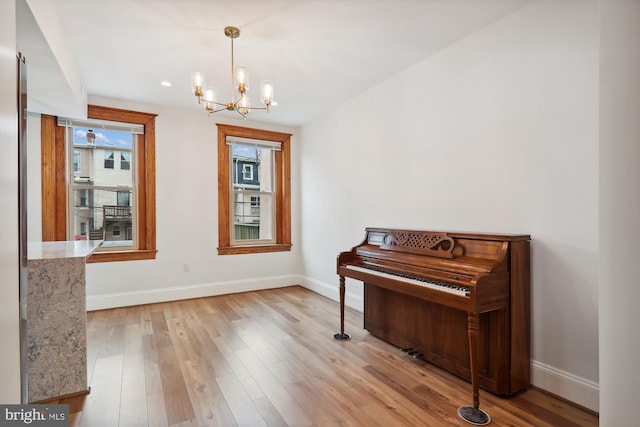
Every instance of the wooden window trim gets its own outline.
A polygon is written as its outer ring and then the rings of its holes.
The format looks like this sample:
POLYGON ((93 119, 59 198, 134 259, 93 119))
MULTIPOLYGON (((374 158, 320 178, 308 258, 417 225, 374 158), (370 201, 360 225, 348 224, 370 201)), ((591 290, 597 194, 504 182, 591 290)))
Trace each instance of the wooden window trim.
POLYGON ((290 159, 290 144, 291 134, 263 130, 222 124, 217 124, 218 130, 218 210, 219 238, 218 255, 225 255, 289 251, 291 247, 291 200, 290 159), (281 150, 275 152, 276 185, 276 203, 275 208, 276 240, 275 244, 266 244, 231 246, 230 201, 230 150, 226 143, 227 136, 257 139, 281 143, 281 150))
MULTIPOLYGON (((90 105, 88 105, 88 118, 122 122, 144 125, 144 135, 136 138, 137 159, 136 168, 138 183, 138 249, 131 251, 111 251, 94 253, 87 259, 87 263, 155 259, 157 251, 156 246, 155 139, 155 114, 90 105)), ((67 187, 65 146, 65 128, 58 126, 56 117, 42 114, 41 119, 42 180, 42 241, 67 241, 67 187)))

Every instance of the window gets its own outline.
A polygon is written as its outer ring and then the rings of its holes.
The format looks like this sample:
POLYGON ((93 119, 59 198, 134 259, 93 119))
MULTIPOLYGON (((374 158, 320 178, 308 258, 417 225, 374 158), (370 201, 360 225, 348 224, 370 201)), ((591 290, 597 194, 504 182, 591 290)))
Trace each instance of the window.
POLYGON ((73 155, 73 172, 76 173, 80 173, 81 169, 81 164, 80 166, 81 159, 81 155, 80 151, 74 150, 73 155))
POLYGON ((107 169, 114 169, 114 152, 105 150, 104 153, 104 168, 107 169))
POLYGON ((131 191, 119 191, 117 194, 117 205, 120 206, 130 206, 131 195, 131 191))
POLYGON ((251 181, 253 177, 253 165, 249 164, 243 164, 242 174, 243 176, 243 180, 247 181, 251 181))
POLYGON ((218 124, 218 170, 219 242, 218 253, 222 255, 229 254, 287 251, 291 249, 290 172, 290 134, 218 124))
POLYGON ((130 167, 131 157, 131 153, 129 152, 121 152, 120 155, 120 169, 123 170, 130 170, 131 166, 130 167))
POLYGON ((82 223, 88 223, 88 238, 105 240, 100 250, 86 260, 92 262, 155 259, 156 250, 155 221, 155 114, 144 113, 96 106, 88 106, 88 121, 68 120, 42 114, 42 179, 43 183, 42 200, 43 219, 42 230, 44 241, 68 240, 82 223), (71 170, 71 177, 65 176, 66 166, 76 155, 65 154, 76 150, 80 152, 82 171, 78 173, 71 170), (110 160, 121 159, 124 151, 130 168, 121 170, 110 167, 110 160), (74 208, 73 200, 83 200, 81 194, 86 191, 88 208, 81 212, 74 208), (129 135, 118 140, 109 140, 109 132, 129 135), (117 240, 111 243, 114 225, 118 231, 117 240), (86 134, 83 141, 75 137, 75 132, 86 134), (88 141, 90 135, 93 142, 88 141))
MULTIPOLYGON (((81 189, 77 192, 79 196, 79 207, 87 207, 89 206, 88 201, 89 191, 86 189, 81 189)), ((86 227, 86 225, 84 222, 83 225, 84 223, 86 227)))
POLYGON ((75 151, 82 152, 90 165, 97 163, 93 157, 104 150, 104 168, 90 168, 85 172, 87 176, 78 176, 74 173, 69 186, 70 194, 79 195, 81 209, 75 204, 68 207, 69 234, 75 235, 82 224, 91 222, 90 240, 105 240, 99 250, 128 250, 137 249, 137 239, 122 239, 120 232, 120 226, 134 226, 137 222, 137 211, 130 204, 131 199, 130 194, 136 191, 137 183, 130 170, 118 170, 114 168, 114 159, 118 153, 112 149, 105 149, 106 146, 116 146, 120 149, 127 150, 129 155, 135 150, 134 141, 143 131, 143 126, 106 121, 84 121, 64 119, 58 119, 58 124, 65 127, 65 145, 75 151), (92 137, 94 143, 90 142, 91 128, 99 128, 92 137), (91 203, 87 203, 87 199, 91 199, 91 203))

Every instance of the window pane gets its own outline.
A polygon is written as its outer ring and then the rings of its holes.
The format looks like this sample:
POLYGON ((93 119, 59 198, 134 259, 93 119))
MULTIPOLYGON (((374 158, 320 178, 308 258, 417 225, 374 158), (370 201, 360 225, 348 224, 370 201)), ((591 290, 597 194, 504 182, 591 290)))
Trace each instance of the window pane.
POLYGON ((256 146, 240 145, 232 145, 233 178, 233 184, 234 188, 260 189, 260 183, 258 175, 253 173, 254 167, 257 171, 260 163, 260 151, 256 146))
POLYGON ((92 131, 88 128, 72 127, 73 154, 73 183, 85 182, 98 186, 108 186, 123 185, 131 188, 134 182, 131 166, 134 161, 133 144, 135 136, 130 132, 107 130, 101 129, 92 131))
POLYGON ((273 240, 273 235, 272 206, 273 194, 261 194, 256 192, 242 191, 237 191, 233 193, 234 200, 233 207, 234 240, 238 241, 257 240, 273 240))
MULTIPOLYGON (((82 228, 89 224, 88 236, 89 240, 104 240, 103 247, 133 248, 133 236, 131 231, 133 227, 133 208, 129 205, 118 205, 118 200, 125 192, 115 189, 111 190, 96 189, 92 185, 85 188, 77 188, 81 186, 74 186, 73 195, 73 218, 71 229, 75 240, 87 240, 87 230, 82 228), (126 229, 126 234, 120 231, 126 229)), ((130 196, 131 192, 126 192, 130 196)))
POLYGON ((231 148, 232 160, 232 194, 233 240, 237 242, 262 240, 269 241, 274 239, 273 227, 274 222, 273 183, 274 151, 268 148, 242 144, 232 144, 231 148))
POLYGON ((134 176, 131 170, 131 164, 134 135, 129 132, 100 129, 96 130, 80 127, 72 127, 71 132, 73 144, 72 199, 72 218, 70 232, 74 239, 105 240, 101 247, 125 249, 134 249, 138 246, 134 241, 134 215, 132 191, 134 184, 134 176))

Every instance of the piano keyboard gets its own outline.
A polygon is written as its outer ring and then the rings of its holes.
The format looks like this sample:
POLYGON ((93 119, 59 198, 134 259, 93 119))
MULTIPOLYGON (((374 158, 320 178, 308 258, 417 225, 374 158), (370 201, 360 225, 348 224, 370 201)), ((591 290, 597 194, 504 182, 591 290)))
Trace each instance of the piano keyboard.
POLYGON ((371 266, 364 267, 355 265, 345 265, 344 268, 377 276, 403 281, 414 285, 421 286, 448 293, 460 296, 470 296, 470 289, 467 287, 456 285, 438 281, 433 281, 426 279, 400 273, 392 272, 371 266))

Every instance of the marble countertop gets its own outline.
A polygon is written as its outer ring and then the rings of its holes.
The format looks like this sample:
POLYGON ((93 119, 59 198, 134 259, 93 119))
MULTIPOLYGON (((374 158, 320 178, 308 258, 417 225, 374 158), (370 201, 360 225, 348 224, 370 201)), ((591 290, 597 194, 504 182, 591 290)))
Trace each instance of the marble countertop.
POLYGON ((86 258, 98 248, 103 240, 79 240, 77 241, 36 242, 29 242, 28 247, 28 260, 54 259, 73 258, 86 258))

